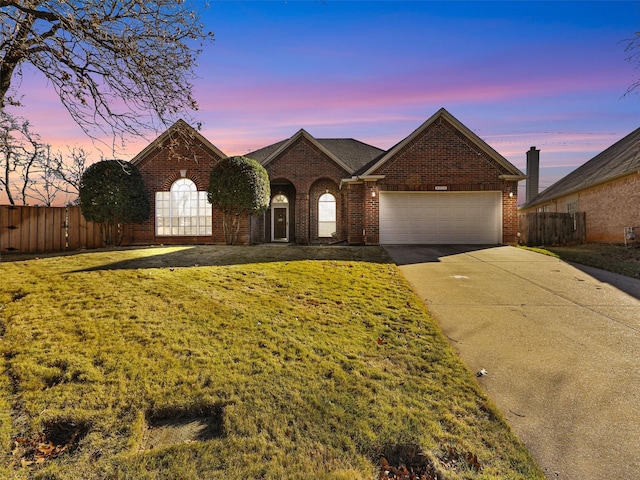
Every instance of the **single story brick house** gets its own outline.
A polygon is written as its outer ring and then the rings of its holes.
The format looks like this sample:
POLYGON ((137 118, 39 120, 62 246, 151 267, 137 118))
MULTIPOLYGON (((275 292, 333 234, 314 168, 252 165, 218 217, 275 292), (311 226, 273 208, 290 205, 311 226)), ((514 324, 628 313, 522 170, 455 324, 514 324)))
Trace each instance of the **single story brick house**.
MULTIPOLYGON (((303 244, 318 244, 338 242, 353 244, 508 244, 517 242, 517 184, 525 175, 444 109, 440 109, 408 136, 387 151, 350 138, 320 139, 301 129, 290 138, 246 154, 261 163, 269 174, 272 195, 270 207, 264 215, 244 219, 240 237, 242 243, 285 242, 303 244)), ((225 154, 183 121, 178 121, 132 160, 141 172, 152 200, 152 218, 140 225, 133 226, 125 240, 130 244, 224 243, 220 214, 206 202, 206 190, 211 169, 225 154)))
POLYGON ((563 213, 586 212, 586 242, 623 243, 640 237, 640 128, 638 128, 564 177, 554 184, 536 195, 520 208, 520 213, 543 212, 556 212, 563 213))

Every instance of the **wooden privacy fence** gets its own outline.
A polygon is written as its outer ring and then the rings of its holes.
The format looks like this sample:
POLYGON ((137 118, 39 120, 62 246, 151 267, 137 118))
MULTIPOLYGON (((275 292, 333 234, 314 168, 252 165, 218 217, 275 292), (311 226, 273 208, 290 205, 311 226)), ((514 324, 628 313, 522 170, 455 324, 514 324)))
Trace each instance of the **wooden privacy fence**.
POLYGON ((42 207, 20 206, 0 206, 0 253, 42 253, 72 251, 74 250, 98 248, 103 246, 99 225, 86 221, 81 212, 80 207, 42 207))
POLYGON ((539 213, 531 213, 521 214, 518 216, 519 230, 519 244, 528 246, 553 245, 563 245, 581 243, 585 241, 586 237, 586 212, 567 213, 541 212, 539 213))

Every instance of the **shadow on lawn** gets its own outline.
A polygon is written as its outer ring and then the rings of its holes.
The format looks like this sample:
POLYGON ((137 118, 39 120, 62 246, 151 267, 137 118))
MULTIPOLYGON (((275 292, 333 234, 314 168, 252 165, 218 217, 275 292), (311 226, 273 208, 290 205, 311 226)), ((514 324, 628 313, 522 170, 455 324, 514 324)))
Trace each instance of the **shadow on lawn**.
POLYGON ((220 266, 243 265, 255 263, 282 262, 310 260, 356 261, 374 263, 393 263, 384 248, 375 246, 334 246, 262 245, 249 246, 197 245, 184 247, 145 247, 143 255, 123 260, 76 271, 74 272, 87 271, 129 269, 168 268, 211 266, 220 266))

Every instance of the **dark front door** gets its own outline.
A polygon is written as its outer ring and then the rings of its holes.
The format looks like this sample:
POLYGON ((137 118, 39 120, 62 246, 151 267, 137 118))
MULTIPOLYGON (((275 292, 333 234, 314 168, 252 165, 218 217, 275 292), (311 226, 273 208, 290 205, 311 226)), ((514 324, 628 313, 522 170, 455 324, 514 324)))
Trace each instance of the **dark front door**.
POLYGON ((273 207, 273 240, 280 241, 288 241, 287 223, 288 225, 288 207, 273 207))

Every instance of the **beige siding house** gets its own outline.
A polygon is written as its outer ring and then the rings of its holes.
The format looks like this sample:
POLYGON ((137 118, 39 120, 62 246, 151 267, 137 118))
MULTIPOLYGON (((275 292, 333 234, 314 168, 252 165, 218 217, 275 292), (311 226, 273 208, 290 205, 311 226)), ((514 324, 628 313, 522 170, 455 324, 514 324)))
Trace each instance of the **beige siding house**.
POLYGON ((540 212, 586 212, 586 241, 591 242, 616 243, 627 243, 640 237, 640 127, 611 146, 533 198, 520 208, 519 213, 540 212))

